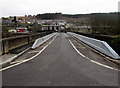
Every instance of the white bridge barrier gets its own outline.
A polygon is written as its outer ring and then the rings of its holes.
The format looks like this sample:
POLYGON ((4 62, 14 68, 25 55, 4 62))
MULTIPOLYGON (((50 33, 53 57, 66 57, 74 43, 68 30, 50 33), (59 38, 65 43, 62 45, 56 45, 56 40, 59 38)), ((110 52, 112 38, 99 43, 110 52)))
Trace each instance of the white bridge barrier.
POLYGON ((104 41, 102 41, 95 39, 83 36, 75 33, 69 32, 67 33, 75 37, 83 42, 91 47, 104 54, 114 59, 120 59, 120 57, 108 44, 104 41))
POLYGON ((40 38, 35 41, 31 48, 32 49, 34 49, 38 47, 45 42, 51 38, 58 33, 53 33, 51 34, 50 34, 46 36, 40 38))

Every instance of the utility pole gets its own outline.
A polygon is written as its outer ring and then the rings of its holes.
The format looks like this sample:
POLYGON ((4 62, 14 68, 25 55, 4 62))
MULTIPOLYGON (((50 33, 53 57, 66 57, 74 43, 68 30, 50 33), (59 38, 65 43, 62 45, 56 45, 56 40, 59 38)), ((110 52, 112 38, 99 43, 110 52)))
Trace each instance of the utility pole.
POLYGON ((13 17, 15 18, 11 21, 15 23, 14 26, 14 27, 16 31, 17 23, 16 16, 13 17))

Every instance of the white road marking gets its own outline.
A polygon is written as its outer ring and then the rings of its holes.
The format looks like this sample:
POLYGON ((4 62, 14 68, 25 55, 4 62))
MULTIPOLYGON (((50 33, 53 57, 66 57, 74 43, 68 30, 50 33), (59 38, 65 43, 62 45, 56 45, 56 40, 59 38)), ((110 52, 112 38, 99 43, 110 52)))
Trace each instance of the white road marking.
POLYGON ((32 52, 27 52, 30 53, 38 53, 40 51, 30 51, 32 52))
POLYGON ((113 70, 120 71, 120 70, 106 65, 100 63, 93 60, 92 60, 81 53, 79 53, 81 52, 77 50, 77 49, 71 41, 71 40, 68 39, 70 43, 79 55, 80 55, 88 60, 89 60, 94 63, 103 67, 108 68, 113 70))
POLYGON ((117 69, 106 65, 100 63, 93 60, 90 61, 96 64, 100 65, 107 68, 112 69, 118 71, 120 71, 120 70, 117 69))
POLYGON ((20 61, 16 61, 9 63, 11 64, 13 64, 24 61, 22 60, 18 60, 20 61))
POLYGON ((81 53, 80 53, 70 40, 69 41, 70 43, 77 52, 79 54, 83 57, 86 57, 81 53))
POLYGON ((50 44, 48 44, 40 51, 35 55, 32 57, 28 59, 23 60, 20 62, 13 65, 11 65, 7 67, 0 69, 0 71, 3 71, 16 66, 26 62, 32 60, 33 59, 42 53, 53 41, 57 38, 58 34, 57 34, 51 42, 48 43, 50 44))

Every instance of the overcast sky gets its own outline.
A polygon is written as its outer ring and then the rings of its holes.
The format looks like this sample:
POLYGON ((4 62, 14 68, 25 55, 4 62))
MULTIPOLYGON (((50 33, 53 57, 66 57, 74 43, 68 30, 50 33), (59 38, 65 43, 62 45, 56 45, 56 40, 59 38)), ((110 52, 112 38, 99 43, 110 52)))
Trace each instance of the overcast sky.
POLYGON ((118 4, 119 0, 0 0, 0 17, 3 16, 22 16, 32 14, 30 15, 35 15, 41 13, 39 14, 46 13, 50 13, 61 12, 65 14, 79 14, 90 13, 109 12, 114 12, 118 11, 118 4))

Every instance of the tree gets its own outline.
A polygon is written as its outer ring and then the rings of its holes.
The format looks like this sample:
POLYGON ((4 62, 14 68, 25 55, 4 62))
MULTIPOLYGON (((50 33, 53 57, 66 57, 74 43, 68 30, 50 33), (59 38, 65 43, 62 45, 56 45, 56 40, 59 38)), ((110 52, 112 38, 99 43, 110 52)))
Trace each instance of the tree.
POLYGON ((95 15, 91 17, 91 24, 93 32, 94 33, 98 32, 102 34, 117 35, 119 35, 120 33, 120 31, 118 27, 118 13, 113 13, 115 14, 111 13, 107 14, 108 13, 104 14, 93 14, 95 15))

